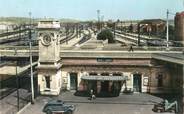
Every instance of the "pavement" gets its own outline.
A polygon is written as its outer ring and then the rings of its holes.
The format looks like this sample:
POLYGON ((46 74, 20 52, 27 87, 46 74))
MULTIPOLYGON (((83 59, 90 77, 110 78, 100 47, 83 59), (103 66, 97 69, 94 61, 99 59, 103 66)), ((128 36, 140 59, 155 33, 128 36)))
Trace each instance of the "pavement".
MULTIPOLYGON (((38 96, 34 104, 27 107, 25 110, 21 111, 21 113, 19 114, 44 114, 42 111, 43 108, 45 104, 49 101, 54 99, 58 99, 62 100, 67 104, 74 104, 76 107, 74 114, 159 114, 152 111, 153 105, 155 103, 162 101, 162 99, 158 97, 153 96, 148 94, 140 93, 136 93, 132 95, 128 95, 122 94, 118 97, 114 97, 98 98, 98 97, 94 100, 88 100, 88 97, 84 97, 76 96, 75 97, 74 92, 64 92, 59 95, 60 96, 55 97, 51 96, 38 96)), ((161 113, 164 114, 174 114, 172 113, 161 113)))

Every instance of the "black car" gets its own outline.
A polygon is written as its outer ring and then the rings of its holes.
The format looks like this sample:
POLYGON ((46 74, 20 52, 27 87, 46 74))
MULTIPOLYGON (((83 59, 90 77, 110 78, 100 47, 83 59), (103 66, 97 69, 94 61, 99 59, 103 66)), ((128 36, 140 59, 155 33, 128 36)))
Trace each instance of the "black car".
POLYGON ((43 111, 44 112, 47 114, 73 114, 74 110, 75 110, 75 106, 73 105, 65 104, 63 101, 59 100, 54 100, 49 102, 44 106, 43 111))

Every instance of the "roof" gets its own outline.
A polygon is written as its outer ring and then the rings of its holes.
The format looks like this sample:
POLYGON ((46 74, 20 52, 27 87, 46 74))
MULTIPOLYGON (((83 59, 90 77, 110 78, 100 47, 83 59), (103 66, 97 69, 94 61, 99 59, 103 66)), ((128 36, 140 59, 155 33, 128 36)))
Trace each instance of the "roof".
POLYGON ((146 19, 141 21, 140 20, 139 24, 155 24, 166 23, 166 21, 161 19, 146 19))
POLYGON ((184 11, 182 12, 178 12, 177 11, 176 16, 184 16, 184 11))
POLYGON ((184 53, 161 53, 157 54, 152 54, 152 58, 159 60, 170 62, 178 64, 184 65, 184 53))

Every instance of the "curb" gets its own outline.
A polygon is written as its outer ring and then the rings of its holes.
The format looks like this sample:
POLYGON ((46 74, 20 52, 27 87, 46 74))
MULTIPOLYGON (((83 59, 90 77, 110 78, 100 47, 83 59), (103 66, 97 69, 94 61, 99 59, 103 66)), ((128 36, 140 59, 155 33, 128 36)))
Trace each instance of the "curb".
POLYGON ((28 103, 28 104, 24 106, 21 110, 20 110, 15 114, 21 114, 25 109, 31 105, 31 102, 28 103))

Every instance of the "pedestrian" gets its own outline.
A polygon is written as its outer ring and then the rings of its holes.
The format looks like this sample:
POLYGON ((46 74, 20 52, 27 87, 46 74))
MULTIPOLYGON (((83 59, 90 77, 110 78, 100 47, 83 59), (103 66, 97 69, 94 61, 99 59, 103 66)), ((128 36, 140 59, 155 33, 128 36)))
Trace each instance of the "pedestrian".
POLYGON ((133 46, 131 44, 129 51, 133 51, 131 52, 135 51, 133 50, 133 46))
POLYGON ((92 100, 96 98, 96 96, 94 94, 93 90, 91 88, 90 93, 90 99, 92 100))

